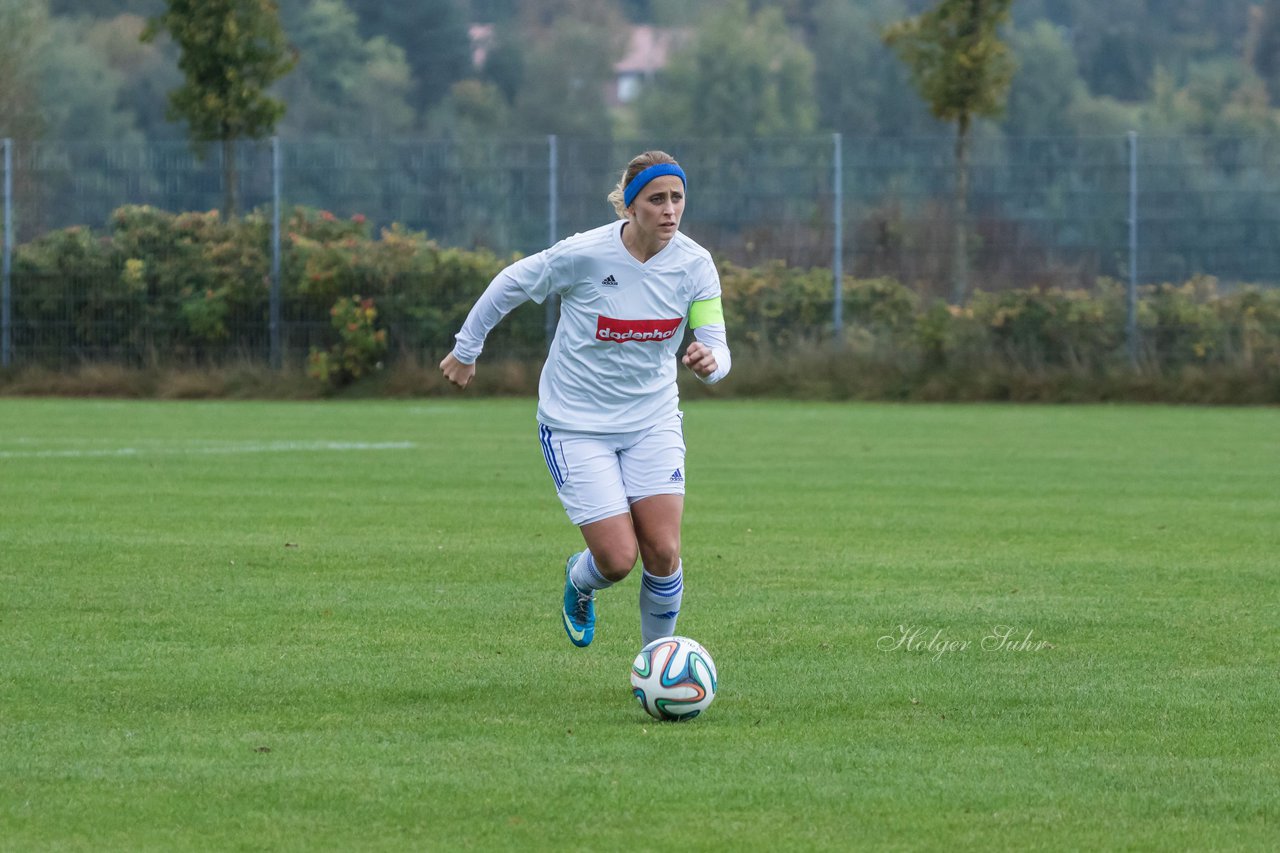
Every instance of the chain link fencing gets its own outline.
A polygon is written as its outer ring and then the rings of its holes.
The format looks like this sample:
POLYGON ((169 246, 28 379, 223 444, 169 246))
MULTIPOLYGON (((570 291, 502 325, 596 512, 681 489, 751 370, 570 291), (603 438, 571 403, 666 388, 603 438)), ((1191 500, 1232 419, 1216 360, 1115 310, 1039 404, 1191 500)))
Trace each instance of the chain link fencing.
MULTIPOLYGON (((233 151, 238 208, 264 221, 260 251, 275 271, 291 249, 291 235, 274 236, 269 224, 297 206, 322 210, 339 220, 362 219, 377 233, 395 223, 445 246, 490 250, 501 258, 537 251, 556 239, 610 221, 615 215, 605 199, 629 158, 653 146, 676 155, 691 178, 683 230, 725 262, 747 267, 772 264, 831 270, 837 315, 810 331, 816 339, 841 331, 838 277, 894 279, 929 301, 947 296, 953 272, 955 141, 947 137, 894 139, 825 135, 781 139, 595 140, 588 139, 280 140, 239 143, 233 151)), ((972 143, 968 226, 971 287, 987 292, 1032 288, 1093 289, 1100 280, 1116 279, 1130 287, 1214 277, 1221 289, 1280 283, 1280 141, 1262 138, 1003 138, 978 136, 972 143)), ((125 329, 145 325, 146 303, 97 312, 91 328, 67 306, 93 300, 104 279, 127 275, 127 268, 78 267, 72 251, 56 274, 26 282, 14 261, 28 246, 70 229, 96 240, 111 232, 116 210, 141 204, 169 212, 216 210, 223 202, 227 169, 217 146, 201 159, 184 141, 129 146, 87 141, 4 142, 3 352, 4 365, 41 361, 63 364, 121 357, 125 329), (38 317, 25 313, 18 292, 37 295, 38 317)), ((275 281, 272 303, 227 319, 236 357, 278 361, 280 340, 309 342, 323 333, 283 294, 275 281)), ((150 349, 163 358, 164 340, 157 338, 150 349)))

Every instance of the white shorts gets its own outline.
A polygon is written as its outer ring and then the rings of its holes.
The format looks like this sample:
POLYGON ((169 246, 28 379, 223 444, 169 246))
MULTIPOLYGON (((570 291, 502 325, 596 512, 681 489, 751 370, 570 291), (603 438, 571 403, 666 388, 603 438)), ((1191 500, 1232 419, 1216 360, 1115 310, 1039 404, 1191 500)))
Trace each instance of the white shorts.
POLYGON ((579 526, 628 512, 632 502, 655 494, 685 494, 685 446, 682 430, 682 413, 677 412, 667 421, 639 431, 615 434, 600 434, 566 431, 539 424, 541 448, 559 497, 571 521, 579 526))

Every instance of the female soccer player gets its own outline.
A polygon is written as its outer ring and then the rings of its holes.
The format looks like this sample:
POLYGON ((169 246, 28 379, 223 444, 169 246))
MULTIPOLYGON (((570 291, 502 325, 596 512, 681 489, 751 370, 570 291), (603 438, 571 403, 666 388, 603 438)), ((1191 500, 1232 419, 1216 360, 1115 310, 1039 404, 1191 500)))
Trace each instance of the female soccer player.
POLYGON ((653 150, 632 159, 609 198, 621 220, 568 238, 501 271, 472 308, 440 368, 447 380, 463 390, 472 381, 486 335, 512 310, 529 299, 541 304, 551 293, 560 296, 560 321, 540 378, 537 415, 542 452, 561 501, 571 521, 580 528, 586 548, 567 559, 562 611, 564 628, 574 646, 589 646, 595 630, 594 594, 627 577, 639 556, 643 568, 639 594, 642 642, 674 634, 682 598, 681 528, 686 475, 675 361, 687 327, 695 336, 680 360, 705 383, 719 382, 731 369, 718 274, 709 252, 678 231, 686 201, 686 175, 672 156, 653 150))

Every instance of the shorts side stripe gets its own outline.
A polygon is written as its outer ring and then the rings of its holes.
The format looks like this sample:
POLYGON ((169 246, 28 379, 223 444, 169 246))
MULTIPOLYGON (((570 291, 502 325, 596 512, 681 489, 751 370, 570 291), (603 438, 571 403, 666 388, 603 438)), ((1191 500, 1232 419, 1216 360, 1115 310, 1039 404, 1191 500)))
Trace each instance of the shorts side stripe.
POLYGON ((545 460, 557 490, 564 485, 565 479, 555 455, 552 443, 552 433, 549 427, 539 424, 540 440, 545 460))

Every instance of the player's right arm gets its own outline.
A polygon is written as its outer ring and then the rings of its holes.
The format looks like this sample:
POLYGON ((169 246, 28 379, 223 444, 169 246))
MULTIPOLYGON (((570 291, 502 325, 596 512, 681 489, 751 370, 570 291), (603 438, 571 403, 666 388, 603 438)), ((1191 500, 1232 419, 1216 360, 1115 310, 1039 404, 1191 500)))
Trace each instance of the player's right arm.
POLYGON ((455 348, 439 363, 439 369, 449 382, 461 389, 465 389, 475 375, 475 363, 481 352, 487 335, 510 312, 531 298, 527 288, 527 280, 538 275, 540 260, 537 254, 510 265, 497 275, 471 309, 461 329, 455 337, 455 348))

